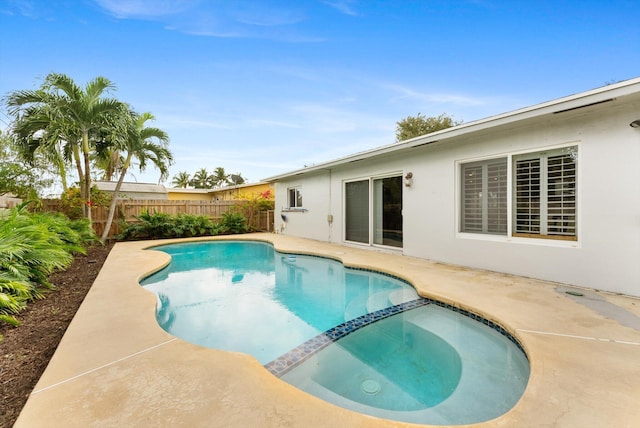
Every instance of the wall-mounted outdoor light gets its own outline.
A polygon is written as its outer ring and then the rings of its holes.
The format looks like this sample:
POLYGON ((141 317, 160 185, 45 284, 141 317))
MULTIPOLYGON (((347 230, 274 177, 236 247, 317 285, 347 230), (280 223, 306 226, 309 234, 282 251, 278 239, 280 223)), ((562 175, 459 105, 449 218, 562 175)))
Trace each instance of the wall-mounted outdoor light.
POLYGON ((413 174, 412 172, 408 172, 405 176, 404 178, 405 184, 406 187, 410 187, 412 186, 413 178, 413 174))
POLYGON ((632 121, 630 124, 631 127, 636 128, 640 127, 640 119, 639 119, 632 121))

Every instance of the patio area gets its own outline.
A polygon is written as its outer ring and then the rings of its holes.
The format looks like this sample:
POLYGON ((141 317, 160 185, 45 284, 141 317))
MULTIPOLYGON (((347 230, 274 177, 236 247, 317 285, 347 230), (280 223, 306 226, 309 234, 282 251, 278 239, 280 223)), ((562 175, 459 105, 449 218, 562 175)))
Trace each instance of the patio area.
MULTIPOLYGON (((363 415, 333 405, 305 393, 271 375, 258 361, 249 355, 202 348, 182 341, 161 330, 155 319, 156 296, 140 287, 138 280, 169 263, 169 255, 144 248, 177 240, 117 243, 16 422, 15 427, 189 426, 194 427, 391 427, 417 426, 363 415)), ((640 299, 496 273, 437 263, 415 258, 273 234, 260 233, 207 239, 259 240, 272 243, 278 251, 325 256, 342 261, 345 265, 382 271, 408 280, 421 295, 468 309, 504 326, 521 342, 532 364, 529 384, 517 405, 499 418, 472 426, 479 427, 637 427, 640 413, 640 299)))

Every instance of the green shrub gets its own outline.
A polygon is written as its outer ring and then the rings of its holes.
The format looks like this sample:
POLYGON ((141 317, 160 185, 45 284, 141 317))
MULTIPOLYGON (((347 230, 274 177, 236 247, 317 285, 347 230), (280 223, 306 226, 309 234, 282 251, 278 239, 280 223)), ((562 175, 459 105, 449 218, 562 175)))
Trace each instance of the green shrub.
POLYGON ((246 233, 249 228, 246 219, 244 215, 240 213, 232 211, 223 214, 222 219, 220 223, 220 232, 226 234, 239 234, 246 233))
POLYGON ((249 229, 253 226, 255 218, 260 215, 260 212, 272 210, 274 209, 275 203, 274 196, 270 189, 266 191, 247 195, 248 194, 240 194, 240 199, 243 201, 241 206, 242 208, 242 212, 245 216, 245 219, 249 229))
POLYGON ((209 236, 218 234, 218 229, 216 224, 209 218, 205 216, 186 214, 179 214, 175 219, 175 231, 177 236, 184 237, 209 236))
POLYGON ((24 205, 4 212, 0 218, 0 322, 6 322, 17 325, 15 314, 24 309, 29 301, 43 296, 43 290, 53 287, 48 280, 48 276, 57 270, 64 270, 72 263, 74 253, 85 253, 84 245, 97 239, 87 222, 74 222, 60 214, 29 213, 24 205))
MULTIPOLYGON (((81 219, 83 216, 83 205, 87 204, 87 202, 81 198, 80 189, 77 187, 71 187, 61 195, 61 207, 64 214, 71 219, 81 219)), ((109 207, 111 200, 111 195, 107 192, 99 190, 96 186, 93 186, 90 191, 91 197, 91 207, 109 207)))
POLYGON ((159 239, 188 237, 209 236, 217 235, 219 232, 219 227, 211 219, 206 216, 193 215, 189 214, 181 214, 174 216, 164 213, 150 213, 147 210, 135 218, 139 221, 132 223, 125 223, 121 224, 123 232, 117 236, 117 239, 122 240, 159 239))

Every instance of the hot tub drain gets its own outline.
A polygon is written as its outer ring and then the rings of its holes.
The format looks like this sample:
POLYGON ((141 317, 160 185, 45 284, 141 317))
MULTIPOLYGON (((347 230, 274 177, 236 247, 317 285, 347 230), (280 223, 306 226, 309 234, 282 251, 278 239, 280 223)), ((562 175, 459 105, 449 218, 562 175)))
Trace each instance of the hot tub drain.
POLYGON ((361 390, 365 393, 371 395, 377 394, 380 390, 381 388, 380 383, 375 380, 370 379, 363 381, 361 384, 361 390))

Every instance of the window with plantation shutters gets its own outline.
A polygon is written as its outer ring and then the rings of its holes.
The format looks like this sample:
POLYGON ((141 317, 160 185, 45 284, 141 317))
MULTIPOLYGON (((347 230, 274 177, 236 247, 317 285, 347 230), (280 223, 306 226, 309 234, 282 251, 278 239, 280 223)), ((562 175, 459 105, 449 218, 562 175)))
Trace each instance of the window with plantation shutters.
POLYGON ((514 231, 518 233, 540 233, 540 167, 541 163, 538 157, 533 159, 519 160, 515 161, 514 169, 515 171, 515 197, 516 211, 514 231))
POLYGON ((577 146, 555 150, 514 157, 514 219, 513 232, 514 236, 539 237, 573 240, 577 239, 577 195, 577 146))
POLYGON ((462 182, 461 223, 461 232, 507 235, 507 182, 508 178, 507 171, 507 158, 501 158, 461 165, 462 182))

